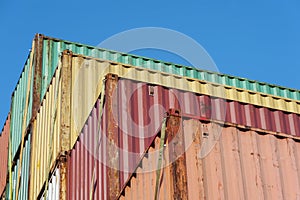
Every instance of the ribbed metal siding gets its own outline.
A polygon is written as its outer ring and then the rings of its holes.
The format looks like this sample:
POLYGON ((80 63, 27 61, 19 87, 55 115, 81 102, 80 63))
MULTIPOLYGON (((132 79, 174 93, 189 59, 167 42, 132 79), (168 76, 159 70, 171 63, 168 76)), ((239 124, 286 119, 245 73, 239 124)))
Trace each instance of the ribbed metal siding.
MULTIPOLYGON (((74 144, 88 116, 94 105, 102 87, 102 77, 108 73, 112 73, 125 78, 149 83, 193 92, 200 94, 211 95, 229 100, 236 101, 257 106, 294 113, 300 113, 300 103, 296 101, 275 98, 271 96, 258 94, 248 91, 239 90, 226 86, 224 89, 222 86, 212 85, 206 82, 193 79, 187 79, 167 74, 163 74, 157 71, 149 71, 149 70, 128 65, 124 65, 93 59, 87 59, 79 55, 71 55, 72 61, 72 92, 77 91, 77 96, 72 94, 72 103, 71 107, 72 113, 72 124, 71 144, 74 144), (212 91, 221 91, 219 94, 212 91), (78 98, 77 105, 74 99, 78 98), (77 77, 78 73, 82 75, 81 77, 77 77)), ((291 116, 286 123, 290 123, 291 127, 291 131, 292 135, 297 135, 298 128, 295 126, 293 121, 299 118, 291 116)), ((253 125, 253 119, 249 120, 247 117, 247 124, 253 125)), ((277 127, 276 131, 282 129, 277 127)), ((262 125, 263 128, 266 125, 262 125)))
MULTIPOLYGON (((163 117, 163 113, 170 108, 181 110, 182 115, 197 118, 202 118, 221 121, 220 120, 224 119, 227 125, 236 126, 242 125, 248 129, 257 128, 260 132, 269 131, 273 131, 273 135, 280 131, 286 137, 290 134, 300 136, 299 128, 300 120, 299 116, 295 114, 290 114, 278 111, 232 101, 226 102, 204 95, 200 95, 188 92, 165 88, 160 86, 154 86, 153 91, 153 95, 149 96, 149 85, 134 81, 122 79, 118 81, 117 90, 113 97, 113 104, 116 108, 115 115, 116 124, 118 124, 118 131, 113 134, 118 136, 119 144, 120 149, 124 149, 129 152, 119 151, 119 158, 120 168, 119 177, 120 187, 122 188, 136 167, 140 158, 139 156, 129 157, 128 152, 135 153, 140 156, 149 146, 154 137, 159 130, 154 128, 159 128, 163 117), (134 122, 147 129, 139 129, 131 124, 134 122), (210 111, 201 109, 203 104, 212 108, 210 111), (153 108, 156 105, 160 105, 164 110, 153 108), (225 110, 215 109, 222 106, 228 108, 225 110), (281 122, 275 125, 277 118, 281 122), (153 134, 153 137, 149 136, 144 133, 153 134), (146 127, 150 122, 152 126, 146 127), (276 119, 274 122, 272 118, 276 119), (128 133, 134 134, 133 136, 128 133)), ((94 163, 94 155, 98 130, 97 131, 99 107, 99 100, 91 113, 83 128, 79 139, 71 153, 68 162, 68 196, 69 199, 85 199, 89 197, 91 179, 92 175, 93 167, 96 166, 96 183, 94 198, 99 199, 108 199, 107 194, 109 190, 107 183, 107 172, 108 168, 100 161, 106 161, 107 157, 107 145, 105 139, 101 140, 100 147, 100 153, 96 159, 101 160, 94 163)), ((102 130, 99 137, 104 137, 107 133, 106 121, 108 113, 104 112, 102 122, 102 130)), ((137 183, 139 186, 144 184, 137 183)), ((138 196, 143 193, 137 193, 138 196)))
POLYGON ((50 179, 48 183, 48 189, 46 193, 39 199, 42 200, 59 200, 60 184, 60 169, 58 168, 56 168, 50 179))
POLYGON ((0 197, 4 191, 6 184, 7 173, 8 159, 8 146, 10 130, 10 114, 9 114, 6 120, 4 127, 0 136, 0 153, 1 157, 0 162, 0 197))
MULTIPOLYGON (((251 91, 234 88, 229 86, 225 86, 213 84, 204 81, 200 81, 193 79, 166 74, 158 71, 150 71, 144 68, 135 67, 130 65, 124 65, 93 59, 87 59, 79 55, 73 55, 72 62, 73 66, 77 71, 90 67, 97 70, 90 70, 86 69, 85 72, 86 80, 89 80, 89 85, 98 85, 99 78, 95 78, 95 74, 100 76, 106 73, 112 73, 124 78, 161 85, 172 88, 191 91, 197 93, 204 94, 227 99, 256 105, 289 112, 300 113, 300 102, 292 100, 279 98, 265 94, 255 93, 251 91), (100 70, 106 69, 105 73, 100 70)), ((86 87, 87 83, 81 87, 86 87)))
MULTIPOLYGON (((11 133, 10 140, 11 138, 10 144, 12 148, 12 158, 14 158, 19 147, 21 142, 23 122, 23 120, 26 104, 25 106, 26 101, 27 87, 29 76, 33 77, 34 70, 32 68, 32 73, 30 76, 29 73, 30 63, 32 58, 32 54, 27 60, 25 66, 15 90, 12 97, 11 114, 11 133)), ((33 78, 31 78, 29 97, 28 108, 26 112, 27 112, 26 126, 27 127, 31 118, 32 114, 32 94, 33 78)))
POLYGON ((61 86, 61 82, 59 81, 60 71, 58 70, 54 77, 45 96, 45 98, 42 102, 42 105, 38 113, 36 118, 33 123, 33 132, 31 165, 30 190, 30 199, 36 199, 40 192, 45 182, 46 182, 51 169, 53 166, 60 152, 60 124, 61 86))
MULTIPOLYGON (((185 153, 185 162, 187 178, 187 193, 188 199, 293 199, 300 199, 300 179, 299 172, 300 168, 299 157, 300 142, 287 138, 277 138, 276 136, 267 134, 259 134, 253 131, 241 131, 234 127, 223 127, 220 139, 208 156, 203 159, 199 158, 200 150, 205 139, 203 136, 203 125, 210 127, 217 125, 209 124, 202 124, 196 120, 184 120, 183 125, 185 140, 189 137, 194 140, 185 153)), ((148 157, 142 159, 142 164, 137 170, 137 174, 131 180, 120 199, 153 199, 156 176, 155 172, 147 173, 147 169, 157 161, 157 157, 154 158, 148 157)), ((172 192, 174 191, 170 180, 174 179, 174 175, 170 174, 168 167, 164 168, 159 195, 159 199, 173 199, 172 192)), ((164 151, 164 158, 169 157, 168 152, 169 145, 167 144, 164 151)))
POLYGON ((297 90, 291 89, 269 84, 246 79, 238 77, 230 76, 197 69, 190 67, 164 62, 143 57, 140 56, 127 54, 103 49, 95 47, 72 42, 52 38, 44 36, 39 36, 44 38, 43 51, 43 78, 41 99, 45 92, 58 63, 58 56, 63 50, 68 49, 77 54, 81 54, 88 56, 109 60, 122 63, 146 68, 174 74, 207 81, 222 84, 224 84, 235 87, 273 95, 291 99, 300 100, 300 92, 297 90))
MULTIPOLYGON (((19 193, 19 199, 22 200, 27 200, 28 198, 29 181, 30 163, 30 152, 31 144, 30 146, 31 137, 31 133, 30 133, 24 144, 25 144, 23 154, 23 159, 21 173, 21 179, 19 193)), ((13 167, 12 172, 13 179, 12 186, 13 191, 12 192, 12 199, 15 200, 16 198, 16 186, 18 177, 18 173, 19 163, 20 159, 18 159, 16 165, 13 167)), ((9 193, 9 184, 8 184, 6 189, 7 191, 7 196, 9 193)))

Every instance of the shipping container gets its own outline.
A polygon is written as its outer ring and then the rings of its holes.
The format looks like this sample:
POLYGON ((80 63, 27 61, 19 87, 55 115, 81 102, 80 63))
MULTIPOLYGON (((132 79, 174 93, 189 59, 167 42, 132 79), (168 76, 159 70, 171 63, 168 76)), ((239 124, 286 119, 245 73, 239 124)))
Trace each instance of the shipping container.
MULTIPOLYGON (((221 127, 222 131, 219 141, 215 145, 211 152, 205 158, 200 158, 199 155, 206 140, 205 133, 203 126, 213 127, 218 125, 211 123, 203 123, 198 120, 190 119, 184 119, 181 125, 183 131, 184 139, 176 142, 183 142, 193 140, 192 144, 188 144, 188 148, 177 160, 172 163, 167 161, 174 155, 171 144, 167 141, 163 150, 164 166, 162 170, 162 174, 159 178, 160 183, 158 192, 155 192, 157 176, 157 171, 152 169, 157 166, 157 156, 149 153, 149 156, 143 158, 127 185, 120 194, 119 199, 154 199, 156 193, 159 199, 271 199, 300 199, 300 179, 299 172, 300 168, 299 157, 300 142, 286 137, 276 137, 275 135, 265 134, 249 130, 241 130, 235 127, 229 126, 221 127), (180 161, 184 164, 179 166, 180 161), (180 168, 175 168, 177 164, 180 168)), ((160 150, 159 142, 161 137, 157 137, 154 146, 149 148, 149 152, 160 150)))
MULTIPOLYGON (((187 163, 199 162, 203 166, 208 163, 199 176, 202 180, 199 188, 201 197, 215 198, 206 191, 216 189, 210 179, 201 177, 213 172, 209 171, 217 161, 215 157, 209 157, 219 147, 220 162, 217 170, 223 170, 215 180, 220 181, 215 194, 221 198, 243 198, 250 194, 246 186, 247 178, 244 169, 241 151, 234 149, 239 157, 233 157, 228 144, 242 133, 264 134, 275 139, 270 142, 277 144, 282 139, 295 142, 295 148, 300 135, 300 92, 295 90, 173 64, 56 39, 37 34, 34 40, 31 51, 12 97, 11 114, 9 166, 10 178, 6 188, 6 197, 25 199, 88 199, 91 195, 96 199, 132 198, 137 199, 141 198, 142 184, 147 181, 152 186, 146 191, 152 198, 157 187, 157 171, 153 171, 148 175, 137 175, 145 170, 145 166, 152 166, 155 170, 161 161, 150 161, 149 152, 160 156, 161 145, 165 146, 163 162, 173 162, 162 170, 163 175, 159 179, 161 186, 157 194, 162 198, 187 199, 193 197, 194 179, 190 177, 193 171, 187 163), (233 188, 229 187, 233 173, 225 167, 238 163, 239 177, 232 178, 241 187, 233 188), (192 128, 202 127, 201 131, 187 143, 186 133, 192 135, 192 128), (163 120, 167 120, 167 143, 163 144, 161 139, 164 131, 163 120), (194 154, 188 155, 190 145, 202 149, 194 154), (181 127, 181 119, 185 124, 192 123, 194 127, 187 130, 181 127), (229 139, 225 136, 235 131, 237 135, 229 139), (199 155, 199 160, 190 158, 199 155), (169 143, 173 139, 178 142, 169 143), (224 159, 227 154, 231 157, 224 159)), ((280 173, 276 172, 281 181, 276 183, 283 198, 298 197, 298 191, 291 193, 289 184, 299 184, 297 179, 283 176, 282 169, 291 168, 276 160, 280 173)), ((266 197, 269 190, 269 179, 261 178, 262 192, 266 197)), ((288 156, 287 152, 278 150, 277 145, 273 153, 278 159, 288 156)), ((260 164, 264 176, 269 165, 260 164)), ((292 158, 294 169, 297 173, 299 165, 295 164, 296 158, 292 158)), ((265 163, 265 157, 259 161, 265 163)), ((250 184, 251 192, 255 191, 250 184)))
MULTIPOLYGON (((143 67, 148 69, 155 70, 207 81, 210 82, 227 85, 248 90, 269 94, 285 98, 300 100, 300 92, 296 90, 281 87, 258 82, 236 77, 215 73, 175 64, 155 60, 137 56, 103 49, 48 37, 38 34, 37 34, 33 42, 31 51, 26 62, 18 83, 13 94, 12 101, 12 131, 11 129, 12 140, 11 144, 12 148, 12 158, 14 158, 22 139, 23 127, 27 127, 32 115, 35 116, 41 101, 43 99, 58 64, 59 56, 66 48, 80 54, 100 58, 131 65, 143 67), (26 119, 22 118, 26 115, 26 119)), ((270 101, 271 105, 277 106, 276 102, 270 101)), ((291 112, 294 109, 290 109, 288 105, 287 110, 291 112)), ((285 107, 285 105, 279 102, 278 105, 285 107)), ((282 99, 278 101, 284 101, 282 99)))
MULTIPOLYGON (((128 180, 139 165, 142 156, 150 146, 154 139, 159 133, 165 113, 172 109, 178 110, 183 118, 192 118, 223 126, 239 128, 245 132, 256 132, 293 139, 299 139, 300 134, 299 130, 300 120, 299 115, 233 101, 227 101, 209 96, 136 81, 112 76, 107 77, 104 110, 102 121, 99 115, 102 101, 98 100, 83 127, 81 134, 68 159, 67 170, 68 184, 68 199, 88 199, 92 190, 94 199, 112 199, 121 192, 128 180), (95 179, 92 185, 94 173, 95 179)), ((167 181, 160 191, 166 199, 173 199, 169 190, 171 187, 167 181)), ((127 198, 140 199, 142 194, 151 199, 148 194, 142 193, 143 189, 136 189, 131 194, 138 195, 127 198)), ((209 153, 211 142, 203 145, 202 157, 209 153)), ((132 178, 136 182, 128 184, 140 187, 148 184, 140 184, 134 174, 132 178)), ((213 138, 218 139, 218 132, 223 134, 222 128, 214 127, 215 134, 213 138)), ((149 165, 157 166, 157 162, 151 161, 142 161, 149 165)), ((154 184, 156 180, 152 177, 145 177, 154 184)), ((206 127, 208 135, 212 128, 206 127)), ((169 180, 170 171, 168 176, 164 180, 169 180)), ((151 176, 155 176, 156 172, 152 172, 151 176)), ((151 188, 153 198, 154 188, 151 188)), ((190 138, 189 145, 193 142, 190 138)), ((131 189, 130 185, 127 190, 131 189)))
MULTIPOLYGON (((40 109, 36 117, 33 121, 33 140, 31 166, 30 197, 35 198, 40 197, 42 189, 48 179, 49 174, 52 170, 58 158, 73 147, 103 88, 103 82, 104 78, 107 74, 114 73, 111 79, 126 78, 132 80, 133 82, 140 81, 146 82, 150 88, 146 96, 141 95, 134 101, 141 104, 141 99, 156 96, 162 95, 163 90, 158 88, 169 88, 165 93, 171 95, 170 99, 176 98, 177 92, 181 101, 180 106, 199 103, 200 108, 188 108, 186 115, 191 115, 209 117, 214 120, 223 122, 227 120, 228 123, 237 124, 249 128, 255 128, 269 131, 273 134, 289 134, 291 137, 299 135, 299 128, 297 125, 299 118, 299 105, 297 101, 274 98, 275 97, 266 94, 262 95, 244 90, 213 84, 206 82, 193 79, 189 79, 143 68, 106 61, 74 54, 70 51, 64 51, 61 57, 53 78, 48 88, 40 109), (269 115, 279 122, 281 117, 283 119, 279 125, 264 117, 269 115), (40 150, 40 145, 47 147, 40 150), (230 113, 227 117, 225 113, 230 113), (202 113, 201 109, 206 111, 202 113), (199 113, 190 113, 194 111, 199 113), (212 112, 212 114, 203 114, 212 112)), ((120 183, 124 183, 128 175, 124 174, 120 183)), ((143 149, 147 142, 144 140, 139 148, 143 149)), ((165 104, 167 109, 169 104, 165 104)), ((131 165, 135 166, 134 161, 131 165)), ((174 101, 172 106, 175 107, 174 101)), ((158 120, 154 123, 158 124, 158 120)))
POLYGON ((7 179, 7 175, 8 157, 8 147, 10 128, 10 115, 9 113, 3 128, 1 132, 0 139, 0 153, 1 157, 0 162, 0 197, 4 192, 5 187, 6 185, 7 179))
MULTIPOLYGON (((37 111, 56 70, 59 62, 59 57, 64 50, 68 49, 76 53, 131 65, 143 67, 147 69, 170 73, 176 75, 203 80, 219 84, 223 84, 243 89, 260 93, 259 97, 265 93, 270 95, 271 101, 263 101, 264 106, 269 105, 285 109, 290 112, 293 112, 299 102, 292 102, 285 105, 288 99, 300 100, 300 92, 296 90, 240 78, 216 73, 185 66, 160 61, 138 56, 117 52, 71 42, 48 37, 37 33, 34 39, 31 51, 28 57, 18 83, 13 94, 11 108, 12 112, 12 126, 11 135, 12 159, 14 159, 22 140, 24 129, 27 127, 32 116, 35 117, 37 111), (293 104, 294 110, 289 104, 293 104)), ((252 99, 250 94, 249 101, 262 101, 259 99, 252 99)), ((229 94, 239 95, 233 91, 229 94)))
POLYGON ((30 165, 30 161, 31 137, 31 133, 28 133, 25 138, 24 143, 24 148, 22 156, 22 165, 20 165, 20 158, 18 158, 16 162, 12 167, 11 171, 12 175, 9 179, 9 181, 6 187, 6 198, 9 199, 15 200, 18 192, 18 199, 21 200, 27 200, 28 198, 29 181, 30 165), (18 173, 20 166, 21 168, 20 178, 18 181, 19 175, 18 177, 18 173), (19 183, 19 188, 17 184, 17 183, 19 183))

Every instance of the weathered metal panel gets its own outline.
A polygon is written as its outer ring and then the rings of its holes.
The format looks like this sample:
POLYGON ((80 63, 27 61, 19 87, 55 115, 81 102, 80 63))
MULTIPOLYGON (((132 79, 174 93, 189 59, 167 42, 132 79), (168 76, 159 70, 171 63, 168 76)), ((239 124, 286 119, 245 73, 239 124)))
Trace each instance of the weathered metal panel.
POLYGON ((41 198, 38 199, 43 200, 59 200, 60 186, 60 170, 58 166, 54 171, 48 182, 48 188, 46 192, 45 191, 41 198))
MULTIPOLYGON (((120 182, 120 188, 123 188, 125 184, 137 167, 142 155, 149 146, 158 132, 165 112, 172 108, 180 110, 183 117, 200 118, 219 122, 223 119, 226 126, 241 126, 246 130, 257 130, 263 132, 269 131, 273 134, 280 132, 282 136, 290 138, 289 134, 299 136, 299 129, 293 134, 289 130, 295 130, 300 123, 298 114, 283 112, 234 101, 226 101, 204 95, 158 86, 126 79, 119 79, 114 93, 113 91, 112 101, 105 101, 112 104, 114 118, 117 128, 113 134, 118 137, 119 143, 115 145, 119 153, 119 173, 116 182, 120 182), (276 118, 280 121, 286 121, 290 123, 281 123, 280 128, 267 118, 276 118), (219 109, 226 106, 227 110, 219 109)), ((99 108, 100 104, 99 99, 90 114, 74 147, 68 160, 68 199, 88 199, 91 189, 92 173, 95 168, 96 170, 93 198, 108 199, 109 185, 107 179, 110 164, 107 159, 113 159, 107 153, 111 144, 108 135, 108 115, 110 111, 105 107, 102 119, 99 123, 99 108), (96 153, 98 144, 97 137, 99 141, 99 154, 96 153)), ((241 199, 246 195, 251 195, 244 184, 250 184, 249 189, 256 190, 251 182, 251 178, 243 177, 240 171, 244 171, 245 164, 239 164, 240 153, 237 149, 241 144, 237 129, 224 128, 222 136, 227 135, 233 135, 223 139, 213 150, 217 156, 206 158, 201 165, 207 169, 201 176, 207 176, 207 182, 192 180, 198 185, 203 187, 198 195, 203 196, 205 191, 210 200, 220 196, 241 199), (239 183, 238 187, 225 188, 223 181, 229 179, 226 183, 230 187, 230 180, 239 183), (236 173, 226 168, 222 165, 230 166, 235 164, 236 173), (216 182, 223 183, 219 187, 215 187, 216 182)), ((134 190, 141 191, 140 181, 153 181, 153 177, 143 177, 139 181, 135 175, 131 184, 138 186, 134 190)), ((183 166, 182 161, 174 166, 170 166, 169 176, 173 176, 174 170, 179 166, 183 166)), ((190 155, 186 155, 182 160, 197 165, 194 160, 188 160, 190 155)), ((180 182, 176 181, 165 183, 164 188, 173 188, 169 183, 180 182)), ((139 192, 135 194, 131 191, 129 197, 138 198, 139 192)), ((186 179, 178 177, 182 181, 186 180, 189 188, 189 177, 186 179)), ((164 194, 168 198, 176 192, 164 194)), ((178 186, 182 191, 186 191, 185 187, 178 186)), ((197 196, 189 191, 188 196, 197 196)), ((178 151, 184 147, 175 147, 178 151)), ((216 128, 208 126, 208 130, 216 128)), ((201 169, 193 168, 192 171, 201 169)), ((247 146, 248 150, 253 148, 247 146)), ((245 160, 250 159, 245 156, 245 160)), ((249 173, 254 173, 252 169, 249 173)))
POLYGON ((31 133, 29 133, 25 138, 23 155, 23 162, 21 168, 21 179, 20 184, 19 191, 17 191, 17 184, 18 174, 18 170, 20 166, 20 158, 16 161, 16 165, 13 166, 12 173, 12 183, 8 183, 7 188, 6 186, 7 194, 7 199, 8 199, 10 191, 9 192, 10 188, 9 185, 12 184, 12 199, 15 200, 16 198, 16 194, 17 192, 19 193, 18 198, 21 200, 27 200, 28 198, 29 181, 30 165, 30 159, 31 143, 30 145, 31 137, 31 133))
MULTIPOLYGON (((192 144, 188 144, 189 148, 184 152, 187 177, 188 190, 187 193, 189 199, 299 199, 300 195, 299 156, 298 150, 300 146, 300 142, 289 138, 279 137, 268 134, 260 134, 254 131, 243 131, 231 126, 221 127, 218 125, 210 123, 202 123, 197 120, 184 120, 183 127, 185 141, 193 140, 192 144), (221 137, 212 150, 207 156, 203 158, 199 157, 201 150, 205 141, 203 126, 213 127, 218 126, 222 129, 221 137)), ((156 178, 154 174, 148 173, 149 157, 144 157, 141 164, 138 169, 141 173, 137 173, 133 176, 120 197, 120 199, 132 199, 132 197, 139 194, 137 183, 143 180, 152 180, 156 178)), ((171 192, 175 187, 167 189, 161 186, 160 190, 159 199, 171 199, 166 193, 171 192)), ((152 193, 155 185, 147 183, 143 191, 144 194, 152 193)), ((161 183, 170 182, 176 174, 166 175, 161 178, 161 183)), ((164 151, 166 156, 168 156, 170 145, 167 143, 164 151)), ((144 199, 153 199, 153 196, 144 195, 144 199)), ((213 130, 208 134, 213 134, 213 130)), ((164 171, 169 170, 164 167, 164 171)), ((155 156, 154 163, 157 160, 155 156)))
POLYGON ((24 69, 21 75, 15 90, 13 93, 12 97, 11 108, 11 130, 10 143, 12 150, 12 158, 14 158, 19 147, 22 139, 22 135, 23 121, 23 117, 25 116, 25 112, 27 112, 26 127, 27 127, 31 118, 32 112, 32 95, 33 79, 28 77, 30 76, 33 77, 34 71, 35 70, 31 70, 31 74, 29 74, 30 68, 30 64, 32 64, 33 55, 32 54, 34 53, 31 52, 25 64, 24 69), (28 84, 28 80, 32 80, 30 82, 29 99, 27 107, 26 105, 27 91, 28 84), (27 108, 27 111, 25 111, 26 106, 27 108))
POLYGON ((291 99, 300 100, 300 93, 298 90, 286 88, 283 87, 238 77, 201 70, 191 67, 165 62, 143 57, 99 48, 63 40, 48 37, 41 35, 38 36, 44 39, 43 46, 43 72, 42 89, 41 98, 42 98, 51 80, 58 63, 58 57, 63 50, 69 49, 75 53, 93 57, 131 65, 138 66, 153 70, 156 70, 177 75, 203 80, 216 83, 223 84, 256 92, 260 92, 291 99))
POLYGON ((48 178, 49 173, 54 166, 56 160, 61 151, 60 145, 61 145, 60 139, 61 115, 60 117, 61 111, 61 88, 60 73, 60 69, 58 69, 49 87, 36 118, 33 122, 32 126, 33 132, 32 144, 31 165, 30 192, 30 199, 36 199, 41 191, 41 190, 48 178))
POLYGON ((0 162, 0 197, 4 191, 6 185, 7 179, 7 175, 8 157, 8 146, 10 131, 10 115, 9 113, 5 123, 0 136, 0 153, 1 157, 0 162))
MULTIPOLYGON (((245 103, 289 112, 300 113, 300 102, 298 101, 290 100, 279 98, 265 94, 255 93, 251 91, 233 88, 234 87, 211 84, 206 82, 193 79, 166 74, 159 71, 149 71, 148 69, 136 67, 129 65, 125 65, 83 57, 78 55, 73 55, 73 67, 76 73, 73 84, 79 84, 74 81, 81 81, 86 84, 82 86, 85 90, 88 85, 93 87, 100 85, 101 79, 98 77, 103 77, 108 73, 112 73, 117 75, 122 78, 126 78, 149 83, 156 84, 172 88, 190 91, 201 94, 204 94, 230 100, 239 101, 245 103), (90 80, 87 85, 86 80, 90 80)), ((95 88, 95 92, 90 94, 91 98, 95 98, 95 93, 99 94, 95 88)), ((94 104, 89 104, 87 105, 91 106, 94 104)), ((86 119, 86 115, 84 119, 86 119)))
MULTIPOLYGON (((263 106, 280 109, 274 117, 278 121, 280 115, 287 116, 282 111, 290 111, 289 115, 280 126, 275 124, 275 127, 272 120, 266 121, 265 116, 265 110, 257 112, 261 114, 263 119, 261 127, 255 127, 282 133, 283 130, 288 130, 295 136, 299 135, 299 126, 297 126, 299 116, 292 113, 298 113, 299 107, 298 102, 292 100, 278 99, 271 96, 258 94, 247 91, 240 90, 227 86, 224 88, 225 92, 225 97, 212 91, 221 86, 211 85, 206 82, 189 79, 184 78, 153 71, 128 65, 122 65, 115 63, 88 58, 78 55, 74 55, 70 52, 64 52, 54 78, 48 89, 41 108, 34 123, 33 144, 32 167, 31 171, 34 176, 30 183, 32 199, 38 196, 58 155, 62 150, 66 151, 72 147, 76 140, 93 107, 102 87, 102 77, 110 72, 115 73, 120 77, 123 77, 138 81, 143 81, 153 84, 199 93, 206 94, 204 95, 193 95, 200 97, 192 99, 181 97, 181 106, 186 104, 185 102, 193 101, 202 103, 203 99, 207 99, 205 95, 213 95, 230 100, 239 101, 245 103, 249 103, 253 102, 256 106, 263 106), (58 110, 61 106, 60 70, 66 58, 69 60, 68 65, 72 66, 72 72, 70 76, 72 82, 71 91, 63 90, 70 93, 71 104, 66 106, 71 106, 70 110, 72 118, 70 124, 71 131, 67 137, 70 137, 67 145, 60 145, 60 117, 62 113, 58 110), (40 151, 38 145, 49 146, 41 151, 40 151), (79 86, 79 97, 72 93, 76 92, 79 86), (79 102, 75 102, 74 98, 79 98, 79 102), (77 75, 83 75, 83 78, 79 76, 79 81, 77 75), (91 65, 92 70, 88 69, 91 65), (288 124, 288 128, 284 127, 288 124)), ((172 100, 171 104, 168 100, 160 99, 160 95, 154 95, 154 98, 148 98, 149 92, 146 90, 140 93, 136 94, 134 104, 144 105, 147 109, 147 105, 152 105, 150 101, 145 106, 143 98, 152 99, 151 102, 166 101, 165 108, 168 109, 172 107, 182 110, 179 106, 179 101, 174 100, 174 95, 171 88, 167 91, 159 90, 155 89, 161 86, 154 86, 155 94, 163 92, 168 93, 168 98, 172 100)), ((122 138, 122 135, 119 143, 133 149, 129 150, 139 155, 143 152, 148 143, 152 139, 144 140, 133 136, 122 138), (132 144, 137 144, 133 148, 132 144)), ((222 106, 225 102, 217 98, 212 98, 213 100, 208 99, 217 107, 216 112, 211 112, 209 108, 204 111, 198 111, 203 108, 197 108, 198 112, 196 116, 204 116, 212 118, 216 120, 222 120, 226 113, 222 106)), ((235 104, 229 112, 237 114, 232 118, 233 123, 242 123, 237 121, 238 120, 254 123, 254 121, 246 117, 237 117, 241 113, 236 111, 235 104)), ((139 157, 129 160, 121 157, 122 164, 130 169, 136 166, 139 157)), ((126 181, 130 174, 124 173, 120 175, 120 185, 126 181)), ((131 111, 138 115, 138 122, 146 122, 150 119, 146 119, 139 118, 142 113, 131 111)), ((188 107, 184 114, 191 114, 190 112, 196 109, 188 107)), ((131 125, 130 122, 119 121, 127 126, 131 125)), ((156 114, 162 115, 161 110, 156 110, 156 114)), ((153 122, 159 124, 159 118, 153 122)), ((131 127, 136 133, 137 127, 131 127)), ((104 178, 107 179, 106 174, 102 171, 104 178)), ((182 95, 179 90, 174 91, 182 95)), ((189 93, 185 96, 194 96, 189 93)), ((106 159, 106 155, 102 156, 106 159)))

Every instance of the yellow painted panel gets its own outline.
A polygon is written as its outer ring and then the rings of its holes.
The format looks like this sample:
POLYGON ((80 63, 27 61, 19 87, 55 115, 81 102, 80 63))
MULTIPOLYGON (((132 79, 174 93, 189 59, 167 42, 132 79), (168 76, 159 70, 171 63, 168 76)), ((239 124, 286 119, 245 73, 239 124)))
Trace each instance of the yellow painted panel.
POLYGON ((43 101, 39 111, 33 123, 33 128, 32 135, 33 133, 32 144, 31 171, 30 178, 30 199, 36 199, 40 192, 49 174, 50 170, 53 166, 60 151, 59 144, 59 137, 60 117, 60 112, 59 101, 61 91, 60 88, 59 75, 58 70, 49 87, 44 100, 43 101))

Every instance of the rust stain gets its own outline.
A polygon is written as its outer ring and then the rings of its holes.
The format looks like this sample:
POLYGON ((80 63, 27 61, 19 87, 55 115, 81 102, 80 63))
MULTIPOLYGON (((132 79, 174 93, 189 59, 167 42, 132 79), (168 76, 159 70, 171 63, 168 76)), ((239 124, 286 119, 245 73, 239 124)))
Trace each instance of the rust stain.
POLYGON ((66 49, 63 53, 62 60, 62 69, 61 73, 62 79, 61 78, 62 83, 61 90, 62 90, 61 103, 61 125, 60 129, 61 155, 62 157, 60 165, 61 165, 61 170, 60 191, 60 199, 64 199, 63 200, 67 198, 67 182, 66 178, 67 170, 67 162, 65 157, 70 147, 71 124, 71 78, 72 58, 72 52, 67 50, 66 49))
POLYGON ((115 199, 117 196, 119 192, 120 188, 120 180, 118 168, 119 164, 119 153, 116 147, 119 145, 118 128, 117 124, 114 118, 113 109, 117 106, 114 102, 113 99, 113 94, 117 86, 118 82, 118 76, 112 74, 108 74, 106 77, 106 99, 107 121, 107 137, 108 141, 106 146, 107 148, 107 156, 108 160, 107 161, 108 165, 107 174, 107 182, 108 188, 107 193, 108 199, 115 199))
POLYGON ((33 95, 32 114, 32 118, 34 119, 40 106, 41 102, 41 86, 42 74, 42 70, 43 42, 43 37, 45 37, 41 34, 36 34, 34 40, 35 40, 35 44, 34 63, 34 71, 33 90, 33 95))
POLYGON ((184 138, 181 123, 180 111, 172 109, 169 112, 170 115, 167 121, 167 125, 166 132, 168 137, 169 147, 169 158, 172 163, 170 169, 171 179, 171 183, 173 186, 172 190, 174 199, 183 200, 188 199, 187 180, 186 158, 184 153, 185 149, 184 138))
POLYGON ((62 200, 66 200, 67 198, 67 183, 68 177, 67 175, 68 171, 67 166, 68 168, 67 161, 67 157, 64 155, 62 155, 59 160, 60 160, 60 164, 59 162, 60 168, 60 199, 62 200))

